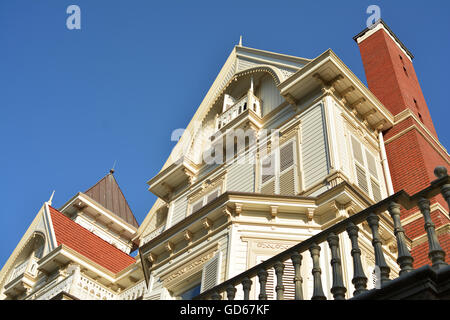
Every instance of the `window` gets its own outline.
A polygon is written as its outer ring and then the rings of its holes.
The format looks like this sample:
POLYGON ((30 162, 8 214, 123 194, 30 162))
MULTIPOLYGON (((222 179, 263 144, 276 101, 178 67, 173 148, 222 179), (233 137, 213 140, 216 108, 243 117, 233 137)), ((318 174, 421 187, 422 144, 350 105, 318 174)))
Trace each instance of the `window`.
POLYGON ((297 188, 297 170, 295 152, 296 152, 295 139, 292 139, 284 144, 268 155, 262 158, 260 166, 261 170, 261 177, 260 192, 263 194, 295 195, 297 188))
POLYGON ((216 199, 220 194, 220 188, 218 188, 213 191, 207 194, 196 201, 191 205, 191 214, 195 213, 209 203, 216 199))
POLYGON ((375 156, 367 149, 363 147, 361 143, 353 136, 351 136, 351 142, 353 153, 356 182, 359 187, 370 196, 373 200, 377 202, 382 200, 382 196, 381 189, 379 182, 377 165, 375 156))
POLYGON ((195 297, 200 294, 200 290, 201 286, 200 282, 199 282, 194 285, 194 286, 187 290, 183 292, 179 295, 179 299, 184 300, 191 300, 195 297))
POLYGON ((201 279, 200 293, 206 291, 214 287, 219 284, 220 271, 222 258, 221 260, 222 253, 220 251, 212 257, 209 261, 207 261, 203 267, 201 279))

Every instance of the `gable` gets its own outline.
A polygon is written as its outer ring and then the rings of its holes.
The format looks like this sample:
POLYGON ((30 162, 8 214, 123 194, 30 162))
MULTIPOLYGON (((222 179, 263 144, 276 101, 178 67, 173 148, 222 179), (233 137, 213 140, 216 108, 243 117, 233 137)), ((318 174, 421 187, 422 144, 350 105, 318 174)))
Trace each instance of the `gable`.
POLYGON ((28 245, 33 239, 34 235, 42 236, 45 240, 44 249, 41 256, 44 256, 56 248, 57 245, 55 239, 52 226, 51 219, 48 213, 48 203, 44 203, 21 239, 4 265, 0 272, 0 288, 4 287, 10 273, 15 267, 24 254, 24 250, 27 250, 28 245))
POLYGON ((168 159, 160 171, 165 169, 178 160, 186 149, 192 145, 194 137, 196 137, 199 130, 202 128, 204 120, 214 103, 223 96, 224 91, 234 80, 243 75, 253 72, 259 72, 263 71, 268 73, 272 76, 275 83, 277 85, 284 81, 310 61, 309 59, 300 58, 246 47, 236 46, 231 53, 209 90, 187 127, 177 144, 173 149, 168 159))

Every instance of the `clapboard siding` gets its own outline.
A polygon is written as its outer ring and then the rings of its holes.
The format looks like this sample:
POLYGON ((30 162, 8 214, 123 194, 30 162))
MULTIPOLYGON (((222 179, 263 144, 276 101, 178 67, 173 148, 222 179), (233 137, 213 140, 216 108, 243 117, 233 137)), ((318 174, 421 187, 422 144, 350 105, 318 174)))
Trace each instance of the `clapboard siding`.
POLYGON ((183 219, 185 218, 187 210, 187 198, 184 196, 174 202, 174 205, 171 220, 171 226, 177 223, 183 219))
POLYGON ((326 138, 326 130, 324 125, 322 105, 317 105, 305 113, 302 118, 302 164, 304 177, 305 189, 311 186, 322 179, 328 174, 329 170, 328 150, 326 138))
POLYGON ((269 113, 285 101, 284 100, 274 82, 271 76, 267 75, 262 78, 259 88, 258 87, 257 93, 258 97, 262 100, 262 114, 263 116, 269 113))
POLYGON ((348 177, 352 176, 351 171, 350 163, 350 159, 348 153, 349 148, 347 144, 346 134, 345 129, 344 119, 342 116, 342 111, 338 104, 334 103, 335 110, 335 114, 340 115, 336 117, 336 128, 338 149, 338 153, 340 158, 341 168, 348 177))
POLYGON ((228 168, 227 185, 227 191, 248 192, 254 192, 255 176, 254 160, 248 158, 245 163, 241 163, 235 162, 228 168))
POLYGON ((228 240, 229 236, 227 233, 226 235, 219 239, 219 250, 221 253, 222 257, 221 261, 219 279, 219 283, 223 282, 225 281, 226 273, 227 263, 226 259, 228 251, 228 240))

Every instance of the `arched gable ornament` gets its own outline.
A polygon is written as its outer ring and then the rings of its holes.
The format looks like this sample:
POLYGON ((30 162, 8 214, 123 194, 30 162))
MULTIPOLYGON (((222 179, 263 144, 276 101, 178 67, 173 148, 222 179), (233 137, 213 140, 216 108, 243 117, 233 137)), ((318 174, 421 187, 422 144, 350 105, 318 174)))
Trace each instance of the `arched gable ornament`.
POLYGON ((207 111, 204 114, 204 116, 200 123, 201 124, 193 135, 190 142, 189 151, 192 150, 194 142, 197 138, 199 133, 204 127, 204 122, 212 107, 217 101, 224 93, 227 88, 234 82, 240 78, 248 75, 263 72, 268 73, 272 78, 276 86, 277 86, 286 78, 284 74, 278 69, 272 66, 268 65, 257 65, 259 66, 250 67, 234 74, 223 87, 219 89, 215 97, 210 104, 207 111))

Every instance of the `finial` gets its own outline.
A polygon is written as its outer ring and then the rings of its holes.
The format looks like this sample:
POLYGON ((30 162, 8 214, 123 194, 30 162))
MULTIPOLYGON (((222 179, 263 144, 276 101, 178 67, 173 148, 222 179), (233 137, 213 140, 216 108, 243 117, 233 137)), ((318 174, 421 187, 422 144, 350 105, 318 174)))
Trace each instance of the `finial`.
POLYGON ((47 201, 48 205, 52 205, 52 200, 54 196, 55 192, 55 191, 54 189, 49 200, 47 201))
POLYGON ((241 34, 238 46, 242 47, 242 36, 241 34))
POLYGON ((117 161, 118 160, 115 160, 113 166, 110 170, 110 172, 109 170, 110 174, 114 174, 115 170, 114 168, 115 168, 117 161))

